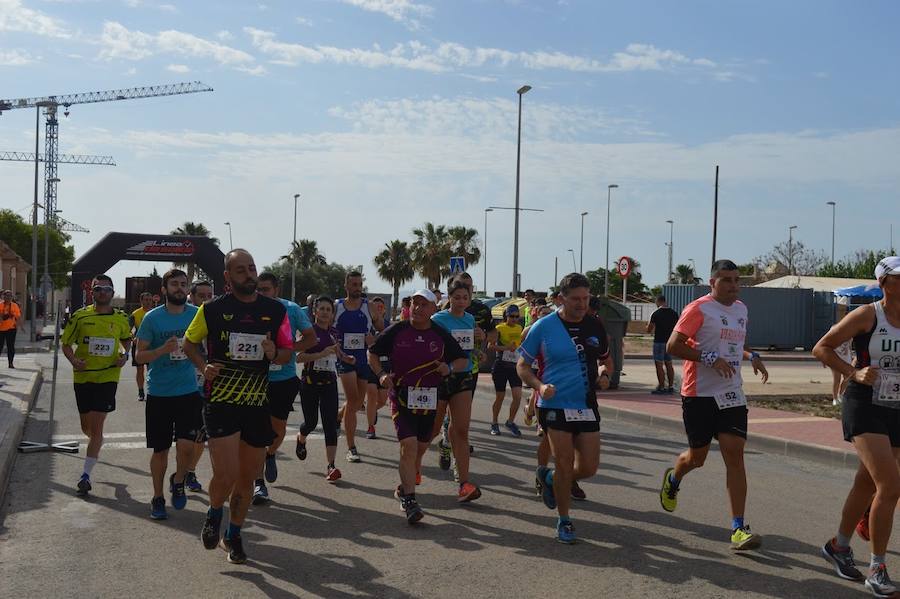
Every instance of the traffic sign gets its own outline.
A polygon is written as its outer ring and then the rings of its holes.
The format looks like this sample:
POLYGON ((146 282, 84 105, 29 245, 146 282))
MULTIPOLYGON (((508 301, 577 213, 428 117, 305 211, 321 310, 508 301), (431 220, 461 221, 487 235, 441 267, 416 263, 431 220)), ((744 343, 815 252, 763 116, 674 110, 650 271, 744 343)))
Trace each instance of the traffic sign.
POLYGON ((466 270, 465 257, 463 256, 454 256, 450 258, 450 268, 451 274, 458 274, 463 272, 466 270))
POLYGON ((621 278, 626 279, 631 274, 633 265, 632 264, 632 259, 628 257, 624 256, 618 260, 617 265, 617 271, 621 278))

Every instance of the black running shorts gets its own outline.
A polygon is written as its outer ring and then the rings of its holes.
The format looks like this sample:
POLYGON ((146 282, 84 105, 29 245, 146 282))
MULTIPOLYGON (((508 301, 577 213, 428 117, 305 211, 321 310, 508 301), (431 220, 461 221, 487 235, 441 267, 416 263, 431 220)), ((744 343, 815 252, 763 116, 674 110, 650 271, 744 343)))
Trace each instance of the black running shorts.
POLYGON ((494 385, 495 391, 499 393, 505 391, 507 384, 512 388, 521 388, 523 384, 521 379, 517 373, 515 364, 510 362, 499 362, 494 365, 491 375, 494 385))
POLYGON ((723 409, 719 408, 713 397, 682 397, 683 420, 690 448, 700 448, 708 446, 714 437, 718 439, 718 435, 723 433, 730 434, 746 439, 748 424, 748 410, 746 406, 739 406, 723 409))
POLYGON ((892 447, 900 447, 900 409, 895 409, 871 403, 871 388, 851 382, 848 386, 842 400, 842 426, 845 440, 851 443, 854 436, 866 433, 888 435, 892 447))
POLYGON ((201 412, 203 402, 198 392, 177 396, 162 396, 148 395, 145 404, 146 430, 147 447, 159 452, 167 450, 171 447, 173 440, 182 439, 194 442, 201 438, 201 430, 203 425, 201 412))
POLYGON ((238 405, 221 402, 206 402, 204 410, 204 419, 207 435, 212 439, 230 436, 235 433, 240 433, 240 439, 252 447, 263 448, 268 447, 276 437, 271 425, 270 411, 268 406, 248 406, 238 405))
POLYGON ((595 406, 594 408, 584 408, 581 413, 593 413, 593 420, 583 420, 583 415, 577 415, 567 418, 566 410, 550 408, 538 408, 538 419, 541 426, 544 430, 552 429, 571 433, 575 435, 583 433, 599 432, 601 418, 598 410, 595 406))
POLYGON ((74 383, 74 389, 78 411, 81 415, 90 412, 101 412, 108 413, 116 410, 116 400, 117 382, 105 382, 103 383, 74 383))
POLYGON ((294 410, 293 406, 300 388, 300 380, 295 376, 282 381, 269 381, 268 386, 268 397, 271 416, 280 420, 288 420, 290 412, 294 410))

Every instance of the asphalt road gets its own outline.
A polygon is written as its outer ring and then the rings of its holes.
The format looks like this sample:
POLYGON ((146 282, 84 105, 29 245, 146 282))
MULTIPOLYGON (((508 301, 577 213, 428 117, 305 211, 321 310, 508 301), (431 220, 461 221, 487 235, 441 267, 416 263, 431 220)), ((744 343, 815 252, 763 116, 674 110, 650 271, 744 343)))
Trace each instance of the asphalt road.
MULTIPOLYGON (((85 501, 72 492, 85 454, 20 454, 12 476, 0 530, 0 577, 5 597, 151 597, 185 595, 209 597, 579 597, 791 597, 865 597, 865 588, 836 578, 819 555, 819 546, 834 533, 841 505, 853 472, 757 453, 747 456, 750 479, 748 522, 765 537, 762 550, 737 556, 728 550, 729 520, 721 459, 713 452, 705 467, 684 480, 678 512, 667 514, 659 506, 658 483, 664 469, 685 444, 681 435, 617 423, 604 426, 600 474, 583 484, 589 501, 575 504, 572 514, 580 542, 570 547, 554 542, 555 515, 532 495, 535 437, 531 429, 520 439, 488 435, 489 397, 482 389, 475 398, 473 479, 485 493, 474 505, 457 505, 453 480, 437 467, 437 452, 428 453, 418 496, 427 516, 417 528, 407 525, 391 492, 397 482, 397 448, 389 417, 378 420, 379 440, 357 442, 364 461, 359 464, 338 463, 345 476, 336 487, 323 482, 324 450, 322 437, 310 439, 308 461, 298 462, 290 440, 279 459, 280 477, 270 488, 271 504, 252 508, 244 531, 247 565, 229 565, 222 550, 204 551, 198 536, 207 507, 206 493, 190 494, 187 508, 160 522, 149 520, 150 480, 148 474, 149 451, 143 444, 143 404, 137 402, 132 367, 124 368, 117 409, 107 421, 107 445, 94 472, 94 493, 85 501)), ((60 371, 56 410, 56 438, 80 438, 69 370, 60 371)), ((49 373, 24 438, 44 439, 51 384, 49 373)), ((205 485, 211 472, 206 458, 197 473, 205 485)), ((868 549, 856 538, 853 543, 859 557, 868 558, 868 549)), ((900 574, 896 553, 890 554, 889 567, 900 574)), ((341 436, 338 456, 347 451, 341 436)), ((294 428, 299 422, 298 412, 289 421, 294 428)))

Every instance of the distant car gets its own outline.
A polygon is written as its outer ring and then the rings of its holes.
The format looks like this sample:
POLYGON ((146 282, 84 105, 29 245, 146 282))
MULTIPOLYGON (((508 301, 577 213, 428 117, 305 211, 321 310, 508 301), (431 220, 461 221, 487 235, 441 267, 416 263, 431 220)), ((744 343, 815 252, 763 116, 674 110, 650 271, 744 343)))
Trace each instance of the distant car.
POLYGON ((483 304, 489 308, 493 308, 497 304, 501 302, 506 300, 507 298, 502 297, 498 298, 494 297, 492 298, 488 298, 482 299, 478 298, 483 304))
POLYGON ((503 314, 506 308, 511 305, 517 305, 522 312, 527 307, 527 303, 525 299, 520 297, 521 298, 502 298, 501 300, 491 307, 492 316, 495 321, 503 321, 503 314))

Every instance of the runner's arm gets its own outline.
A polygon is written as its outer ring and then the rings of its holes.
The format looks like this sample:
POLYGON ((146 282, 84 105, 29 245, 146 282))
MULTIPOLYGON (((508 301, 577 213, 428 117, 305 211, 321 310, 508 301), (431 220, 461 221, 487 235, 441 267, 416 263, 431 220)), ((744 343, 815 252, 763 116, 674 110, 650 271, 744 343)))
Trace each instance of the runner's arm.
POLYGON ((298 352, 302 352, 316 345, 317 341, 317 337, 313 328, 311 327, 300 331, 301 337, 299 341, 294 342, 293 347, 294 351, 298 352))
POLYGON ((825 365, 847 377, 853 377, 858 371, 854 366, 844 361, 836 352, 837 348, 854 337, 872 329, 875 321, 875 311, 874 306, 870 305, 852 311, 838 323, 833 326, 818 342, 812 350, 813 355, 825 365))
POLYGON ((198 370, 202 372, 206 369, 207 363, 203 355, 201 343, 194 343, 185 337, 183 344, 183 350, 185 354, 195 367, 198 370))
POLYGON ((139 364, 145 364, 152 362, 161 357, 168 354, 177 349, 177 338, 171 337, 166 343, 158 348, 150 350, 150 341, 140 338, 137 339, 135 361, 139 364))

